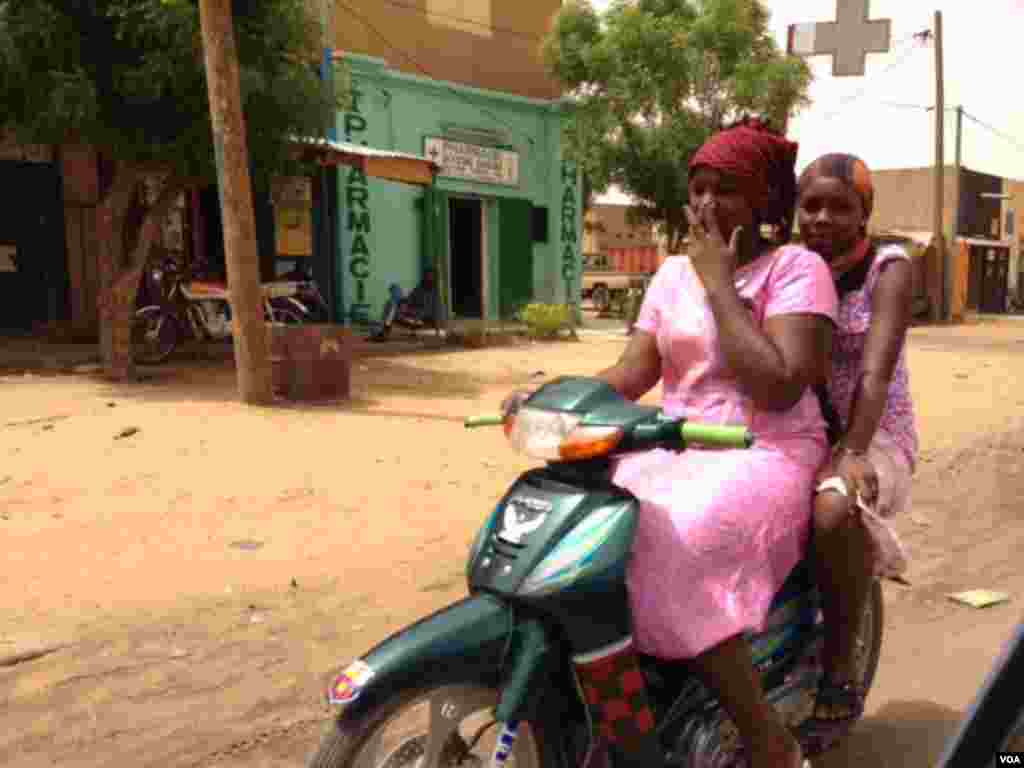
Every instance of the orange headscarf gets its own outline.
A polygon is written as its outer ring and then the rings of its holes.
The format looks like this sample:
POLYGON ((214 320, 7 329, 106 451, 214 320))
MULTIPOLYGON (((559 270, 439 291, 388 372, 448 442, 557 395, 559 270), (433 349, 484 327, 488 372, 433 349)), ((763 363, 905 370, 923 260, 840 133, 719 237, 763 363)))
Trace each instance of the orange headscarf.
POLYGON ((799 180, 799 190, 801 194, 814 181, 820 178, 834 178, 846 184, 860 197, 865 214, 863 236, 854 248, 832 261, 830 267, 836 277, 842 276, 860 264, 870 251, 870 240, 867 236, 866 223, 872 212, 874 200, 874 191, 871 173, 866 164, 853 154, 831 153, 819 157, 804 170, 799 180))

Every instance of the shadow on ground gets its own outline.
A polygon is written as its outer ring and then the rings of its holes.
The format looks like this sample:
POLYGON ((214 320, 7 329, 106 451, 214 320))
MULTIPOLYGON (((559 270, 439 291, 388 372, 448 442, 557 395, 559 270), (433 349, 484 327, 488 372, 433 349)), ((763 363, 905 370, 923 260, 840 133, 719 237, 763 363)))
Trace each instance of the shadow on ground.
MULTIPOLYGON (((439 370, 390 358, 365 358, 354 361, 352 371, 352 397, 351 401, 293 402, 279 399, 273 407, 294 410, 310 410, 367 411, 377 405, 379 397, 403 396, 416 400, 478 398, 489 388, 506 382, 476 376, 466 370, 439 370)), ((191 361, 158 368, 139 368, 136 381, 125 383, 104 382, 103 396, 151 402, 235 402, 239 401, 235 366, 229 361, 191 361)))
POLYGON ((814 761, 815 768, 912 768, 932 765, 954 733, 963 716, 960 712, 926 701, 897 700, 886 703, 878 712, 863 719, 840 747, 814 761))

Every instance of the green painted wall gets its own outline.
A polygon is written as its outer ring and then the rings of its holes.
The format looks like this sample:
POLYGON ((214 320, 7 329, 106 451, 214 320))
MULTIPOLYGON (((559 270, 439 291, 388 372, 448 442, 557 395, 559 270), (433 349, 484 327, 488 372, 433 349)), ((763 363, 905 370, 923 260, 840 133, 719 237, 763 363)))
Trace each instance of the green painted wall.
MULTIPOLYGON (((560 142, 562 108, 559 103, 488 92, 399 73, 387 68, 382 60, 353 55, 345 58, 353 76, 354 96, 352 110, 338 115, 338 138, 376 148, 424 155, 426 137, 467 139, 450 131, 484 130, 499 133, 502 148, 519 153, 519 184, 513 187, 438 177, 437 191, 482 198, 487 217, 488 285, 488 316, 494 319, 501 305, 501 259, 515 256, 501 251, 502 229, 499 200, 508 197, 525 199, 548 210, 548 242, 533 244, 533 299, 541 301, 579 301, 581 224, 579 186, 575 172, 563 167, 560 142)), ((398 283, 406 293, 419 281, 423 259, 423 189, 366 177, 356 170, 343 168, 339 176, 339 254, 337 270, 341 288, 339 314, 355 324, 380 318, 390 283, 398 283)))

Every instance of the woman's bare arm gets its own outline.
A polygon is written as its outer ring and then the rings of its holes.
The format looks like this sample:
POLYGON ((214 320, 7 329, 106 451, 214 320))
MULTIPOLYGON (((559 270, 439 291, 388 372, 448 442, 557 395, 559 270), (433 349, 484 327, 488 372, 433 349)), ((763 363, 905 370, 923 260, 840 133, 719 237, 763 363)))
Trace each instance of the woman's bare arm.
POLYGON ((597 374, 597 378, 602 379, 627 399, 637 400, 653 388, 661 378, 661 359, 655 335, 636 329, 618 362, 597 374))
POLYGON ((865 345, 861 377, 855 388, 847 430, 840 444, 853 450, 864 451, 870 445, 885 410, 891 379, 911 321, 912 287, 912 272, 910 263, 901 259, 884 265, 873 293, 871 322, 865 345))
POLYGON ((709 301, 718 326, 719 341, 725 361, 756 405, 766 410, 784 411, 794 406, 807 388, 826 378, 830 358, 832 335, 832 322, 823 315, 800 313, 772 316, 765 321, 763 331, 756 327, 752 317, 731 284, 724 284, 721 289, 709 292, 709 301))

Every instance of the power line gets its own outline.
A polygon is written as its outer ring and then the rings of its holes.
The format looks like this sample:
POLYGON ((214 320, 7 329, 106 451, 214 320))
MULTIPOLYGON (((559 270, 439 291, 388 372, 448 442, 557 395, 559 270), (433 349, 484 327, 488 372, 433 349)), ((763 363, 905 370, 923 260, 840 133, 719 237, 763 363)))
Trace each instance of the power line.
MULTIPOLYGON (((882 70, 872 77, 876 78, 885 74, 903 63, 918 49, 918 45, 924 38, 924 32, 917 32, 905 37, 897 43, 897 49, 901 48, 914 41, 901 56, 891 62, 882 70)), ((837 107, 826 115, 827 119, 837 115, 849 104, 865 95, 870 87, 870 83, 853 94, 842 99, 837 107)))
POLYGON ((479 20, 426 9, 400 0, 378 0, 387 4, 426 16, 432 16, 478 27, 482 29, 503 33, 533 41, 543 42, 543 37, 517 30, 512 28, 495 26, 479 20))
MULTIPOLYGON (((337 0, 338 4, 358 20, 389 48, 398 54, 415 67, 424 75, 429 78, 434 79, 430 72, 413 57, 391 42, 364 16, 356 11, 343 0, 337 0)), ((445 89, 471 106, 484 115, 513 132, 523 136, 531 145, 535 144, 534 139, 482 107, 459 90, 451 86, 445 85, 445 89)))
POLYGON ((1012 137, 1008 134, 984 122, 964 110, 962 114, 970 120, 1000 138, 1016 147, 1020 151, 1024 152, 1024 145, 1016 139, 1012 137))
MULTIPOLYGON (((880 100, 876 103, 893 108, 926 111, 930 111, 934 108, 924 105, 888 101, 884 100, 880 100)), ((952 109, 948 109, 945 111, 952 111, 952 109)))

